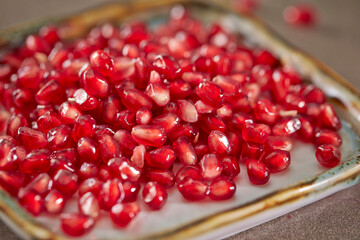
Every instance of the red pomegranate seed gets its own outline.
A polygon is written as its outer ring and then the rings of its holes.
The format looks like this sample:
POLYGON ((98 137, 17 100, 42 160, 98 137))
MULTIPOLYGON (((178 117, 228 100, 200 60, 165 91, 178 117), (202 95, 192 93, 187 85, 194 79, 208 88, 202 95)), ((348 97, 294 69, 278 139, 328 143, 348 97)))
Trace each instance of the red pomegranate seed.
POLYGON ((156 182, 148 182, 144 187, 142 193, 143 199, 146 204, 153 210, 158 210, 162 208, 166 202, 168 197, 166 190, 163 186, 156 182))
POLYGON ((95 224, 95 223, 94 219, 88 216, 78 213, 62 213, 60 217, 62 231, 63 230, 67 235, 75 237, 81 236, 88 232, 92 229, 95 224))
POLYGON ((124 197, 124 191, 121 182, 117 179, 113 179, 107 181, 103 184, 99 194, 99 203, 101 208, 107 211, 111 210, 112 206, 116 204, 118 200, 122 200, 124 197))
POLYGON ((158 148, 149 152, 148 151, 145 155, 146 163, 151 167, 152 167, 165 170, 170 168, 173 164, 176 158, 175 152, 168 146, 163 146, 165 147, 158 148))
POLYGON ((230 199, 234 195, 236 190, 236 186, 234 182, 226 177, 222 176, 221 176, 212 181, 212 182, 209 187, 209 198, 216 201, 221 200, 225 200, 230 199))
POLYGON ((175 181, 175 177, 173 173, 171 171, 167 170, 154 169, 150 169, 146 171, 145 179, 149 182, 151 181, 159 183, 161 185, 166 188, 170 188, 174 185, 175 181))
POLYGON ((38 104, 45 104, 43 105, 54 103, 54 104, 61 103, 63 99, 64 95, 64 93, 60 85, 57 81, 53 80, 48 81, 43 87, 39 89, 35 96, 35 99, 38 104))
POLYGON ((211 131, 208 137, 208 142, 209 150, 211 153, 215 153, 221 155, 225 155, 230 153, 231 149, 230 143, 228 138, 227 137, 223 132, 216 130, 212 131, 211 131))
POLYGON ((177 188, 184 198, 190 201, 198 201, 203 199, 206 198, 208 190, 208 186, 203 180, 199 179, 194 179, 190 177, 186 177, 184 178, 178 182, 177 188))
POLYGON ((75 142, 79 141, 81 138, 86 137, 91 137, 95 134, 96 126, 96 122, 91 116, 87 115, 84 115, 77 118, 73 128, 72 131, 72 137, 75 142))
POLYGON ((37 121, 38 130, 39 130, 46 134, 50 129, 54 128, 63 124, 59 117, 56 113, 48 111, 46 113, 38 118, 37 121))
POLYGON ((35 150, 31 152, 27 155, 26 156, 24 160, 20 162, 19 166, 19 170, 24 173, 30 173, 45 172, 49 170, 50 166, 49 151, 45 149, 38 149, 40 150, 35 150))
POLYGON ((270 100, 266 99, 261 99, 257 101, 255 106, 254 109, 254 115, 256 120, 263 122, 270 125, 274 124, 277 120, 278 116, 277 110, 275 106, 270 100))
POLYGON ((120 95, 122 104, 128 108, 128 110, 135 112, 141 108, 141 107, 145 107, 149 109, 153 108, 152 107, 152 102, 151 98, 141 91, 136 89, 123 89, 120 95))
POLYGON ((18 163, 19 162, 16 155, 14 159, 10 151, 15 147, 15 144, 4 139, 1 139, 0 142, 0 170, 16 170, 18 163))
POLYGON ((303 5, 294 5, 286 8, 285 9, 283 13, 284 20, 288 23, 297 26, 310 26, 314 24, 316 19, 315 18, 315 13, 311 6, 303 5))
POLYGON ((229 128, 234 131, 241 131, 245 125, 246 124, 255 122, 251 116, 244 113, 235 113, 232 118, 229 122, 229 128))
POLYGON ((146 94, 154 101, 156 105, 160 106, 164 106, 169 103, 170 99, 170 91, 166 86, 161 83, 150 83, 147 87, 145 91, 146 94))
POLYGON ((21 127, 27 127, 28 125, 26 118, 23 115, 19 114, 12 114, 8 122, 6 130, 6 134, 16 138, 18 137, 18 129, 21 127))
POLYGON ((219 107, 221 107, 223 103, 223 89, 218 86, 212 83, 200 83, 198 87, 196 89, 196 93, 201 100, 205 103, 218 108, 219 107))
POLYGON ((148 125, 150 123, 152 116, 152 114, 150 110, 144 107, 142 108, 140 108, 136 113, 136 121, 138 125, 148 125))
POLYGON ((98 72, 104 76, 111 76, 114 70, 114 60, 109 55, 109 54, 103 51, 99 50, 97 50, 90 55, 90 63, 93 68, 98 72))
POLYGON ((342 143, 342 139, 340 135, 336 132, 331 130, 325 129, 321 129, 315 133, 315 143, 316 145, 329 144, 333 145, 336 147, 340 147, 342 143))
POLYGON ((221 163, 215 154, 207 154, 203 156, 199 163, 200 167, 200 172, 204 179, 209 180, 215 179, 217 177, 221 175, 223 168, 222 164, 221 163))
POLYGON ((139 125, 134 127, 133 128, 131 134, 133 139, 138 143, 141 144, 149 146, 158 147, 159 147, 163 146, 166 141, 166 135, 163 128, 159 126, 153 125, 139 125))
POLYGON ((93 163, 83 162, 77 171, 77 174, 80 181, 90 178, 96 177, 98 174, 98 167, 97 165, 93 163))
POLYGON ((231 179, 235 178, 236 176, 240 174, 240 167, 237 158, 232 156, 228 156, 230 157, 224 157, 221 161, 223 167, 222 174, 230 178, 231 179))
POLYGON ((31 128, 27 127, 20 127, 18 130, 18 139, 20 144, 24 146, 28 149, 31 150, 43 148, 47 146, 48 142, 45 135, 41 132, 31 128))
POLYGON ((301 127, 301 123, 299 119, 297 118, 285 118, 275 124, 272 129, 273 134, 277 136, 290 136, 297 132, 301 127))
POLYGON ((334 167, 338 165, 341 159, 341 152, 335 146, 328 144, 324 144, 317 147, 316 152, 315 154, 317 159, 320 164, 328 168, 330 168, 334 167))
POLYGON ((178 114, 179 118, 186 122, 193 123, 198 121, 198 114, 196 109, 194 105, 190 102, 186 100, 178 100, 177 103, 179 108, 178 110, 178 114))
POLYGON ((174 142, 173 143, 173 148, 179 161, 185 165, 194 165, 197 161, 197 156, 195 152, 195 150, 188 138, 183 136, 184 137, 180 137, 174 142))
POLYGON ((114 135, 114 139, 118 141, 121 150, 124 154, 131 155, 137 145, 137 144, 134 140, 129 132, 125 130, 118 130, 114 135))
MULTIPOLYGON (((42 173, 40 174, 32 180, 23 188, 24 192, 32 191, 36 193, 42 195, 40 196, 45 196, 51 189, 53 185, 53 183, 50 177, 47 173, 42 173)), ((23 193, 19 192, 19 196, 20 195, 23 193)))
POLYGON ((267 151, 279 150, 290 151, 292 150, 293 146, 293 142, 290 138, 281 136, 270 136, 266 144, 267 151))
POLYGON ((32 214, 32 215, 37 216, 44 210, 44 205, 43 200, 40 195, 31 191, 28 192, 23 195, 24 196, 19 197, 19 202, 26 210, 32 214))
POLYGON ((247 123, 242 130, 242 136, 245 141, 255 142, 258 143, 262 144, 266 142, 271 132, 270 126, 263 124, 247 123))
POLYGON ((226 130, 226 125, 223 120, 216 116, 211 114, 207 115, 204 114, 201 119, 201 129, 207 133, 209 133, 213 131, 213 130, 217 130, 223 132, 227 131, 226 130))
POLYGON ((177 174, 176 175, 176 182, 177 184, 182 180, 187 177, 189 177, 193 179, 202 179, 202 175, 201 175, 199 167, 195 166, 193 166, 187 165, 189 166, 184 166, 178 170, 177 174))
POLYGON ((255 159, 247 159, 246 162, 247 171, 250 182, 256 185, 262 185, 268 182, 270 175, 269 171, 265 164, 255 159))
POLYGON ((47 213, 53 214, 57 214, 61 212, 62 212, 66 202, 65 196, 61 193, 55 189, 53 189, 47 194, 44 200, 44 205, 47 213))
POLYGON ((55 174, 53 178, 54 186, 54 187, 62 193, 67 197, 71 197, 77 190, 78 186, 78 177, 76 174, 64 169, 59 169, 55 174))
POLYGON ((65 102, 59 106, 59 114, 62 122, 66 124, 73 124, 77 121, 75 120, 82 115, 81 111, 77 108, 75 104, 69 102, 65 102))
POLYGON ((62 125, 49 130, 49 131, 47 135, 48 147, 52 150, 57 150, 66 148, 70 147, 71 143, 71 128, 67 125, 62 125))
POLYGON ((191 85, 187 82, 180 80, 177 80, 170 82, 169 87, 170 95, 172 100, 176 100, 183 99, 190 95, 192 91, 191 85))
POLYGON ((339 130, 341 127, 341 122, 338 117, 334 109, 330 104, 326 103, 322 105, 321 106, 320 114, 319 119, 320 117, 319 121, 323 127, 332 129, 337 130, 339 130))
POLYGON ((125 180, 134 181, 138 181, 140 177, 141 173, 141 169, 138 168, 130 162, 124 157, 120 158, 113 158, 108 161, 107 166, 108 166, 110 171, 113 175, 115 177, 121 178, 121 179, 125 180))
POLYGON ((282 171, 288 168, 290 164, 290 154, 288 151, 278 150, 273 150, 273 152, 272 152, 263 158, 262 161, 266 166, 269 170, 271 172, 277 172, 282 171))
POLYGON ((109 135, 105 134, 105 135, 100 136, 98 141, 98 145, 100 152, 100 156, 103 163, 107 163, 109 160, 110 159, 116 157, 121 157, 121 150, 119 144, 114 138, 109 135))
POLYGON ((139 168, 143 168, 144 167, 145 155, 146 151, 146 147, 143 145, 139 145, 134 148, 133 153, 130 160, 131 160, 132 163, 139 168))
POLYGON ((316 87, 312 87, 311 90, 310 90, 306 93, 305 97, 308 103, 313 103, 322 104, 326 101, 326 97, 323 91, 320 89, 316 87))
POLYGON ((136 124, 136 114, 128 110, 125 110, 118 113, 117 112, 115 123, 114 123, 116 127, 122 128, 127 130, 130 131, 136 124))
POLYGON ((102 187, 103 183, 103 182, 96 178, 88 178, 81 183, 78 188, 78 192, 79 196, 80 196, 88 192, 91 192, 97 196, 98 196, 99 193, 102 187))
POLYGON ((312 124, 309 120, 304 117, 299 117, 300 123, 301 123, 301 127, 299 131, 299 134, 303 141, 311 141, 313 139, 314 133, 314 129, 312 124))
POLYGON ((122 183, 124 192, 124 197, 122 201, 125 202, 133 202, 137 200, 138 193, 140 190, 141 186, 139 182, 136 182, 126 181, 122 183))
POLYGON ((140 212, 140 208, 138 203, 134 202, 130 203, 118 203, 111 208, 111 212, 110 215, 113 222, 117 227, 123 228, 127 226, 138 214, 140 212))
POLYGON ((24 185, 25 181, 25 175, 21 174, 23 173, 15 172, 11 172, 0 170, 0 186, 13 196, 17 196, 18 194, 19 189, 24 185))
POLYGON ((94 219, 95 219, 99 216, 100 212, 100 207, 98 201, 96 197, 93 193, 89 192, 88 192, 84 194, 79 198, 78 203, 79 212, 94 219))
POLYGON ((180 120, 176 114, 172 113, 165 113, 152 119, 152 124, 160 126, 164 129, 165 133, 167 134, 171 132, 179 126, 180 126, 180 120))
POLYGON ((109 88, 109 86, 106 80, 106 79, 94 72, 94 70, 91 69, 87 70, 83 73, 83 79, 82 79, 84 86, 84 90, 89 94, 98 97, 104 97, 108 94, 109 88))
POLYGON ((179 67, 178 63, 174 60, 167 56, 158 55, 155 59, 153 63, 155 70, 161 74, 164 74, 168 79, 172 79, 175 77, 176 73, 176 72, 179 68, 179 67))
POLYGON ((80 110, 84 111, 93 110, 97 108, 99 104, 99 101, 93 96, 88 94, 84 89, 80 88, 75 91, 73 95, 76 105, 80 110))
POLYGON ((271 83, 272 87, 272 91, 273 95, 277 101, 278 102, 282 102, 284 101, 289 89, 290 84, 290 80, 287 75, 283 72, 279 70, 275 70, 272 77, 273 81, 271 83))

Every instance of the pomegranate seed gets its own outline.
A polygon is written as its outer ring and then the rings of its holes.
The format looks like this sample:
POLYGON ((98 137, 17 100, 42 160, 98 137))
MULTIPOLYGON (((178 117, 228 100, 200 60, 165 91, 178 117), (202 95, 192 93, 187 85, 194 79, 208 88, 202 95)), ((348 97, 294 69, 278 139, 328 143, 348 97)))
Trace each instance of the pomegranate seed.
POLYGON ((283 13, 284 20, 288 23, 297 26, 310 26, 314 24, 315 22, 315 15, 314 8, 313 10, 310 6, 304 5, 296 5, 292 6, 286 7, 283 13))
POLYGON ((75 104, 69 102, 65 102, 59 106, 59 113, 61 121, 66 124, 73 124, 75 123, 77 118, 82 115, 81 111, 77 108, 75 104))
POLYGON ((274 124, 277 121, 278 115, 275 105, 269 100, 267 99, 261 99, 257 101, 254 110, 254 115, 256 120, 263 122, 270 125, 274 124))
POLYGON ((278 150, 291 151, 293 147, 293 142, 290 138, 281 136, 270 136, 266 144, 266 149, 267 147, 268 151, 278 150))
POLYGON ((180 120, 176 114, 172 113, 166 113, 152 119, 152 124, 160 126, 164 129, 165 133, 168 134, 178 127, 179 125, 180 127, 180 120))
POLYGON ((95 223, 94 219, 88 216, 80 214, 81 213, 62 213, 60 217, 62 231, 63 230, 67 235, 75 237, 81 236, 88 232, 92 229, 95 224, 95 223))
POLYGON ((88 94, 85 90, 80 88, 75 91, 73 95, 76 105, 80 110, 84 111, 93 110, 97 108, 99 104, 99 101, 93 96, 88 94))
POLYGON ((115 177, 118 177, 124 180, 134 181, 138 181, 140 177, 141 173, 141 169, 138 168, 131 163, 126 158, 122 157, 123 158, 113 158, 108 161, 107 165, 112 173, 115 177))
POLYGON ((65 125, 61 125, 50 130, 49 131, 47 135, 48 147, 52 150, 57 150, 66 148, 70 147, 71 143, 71 129, 69 126, 65 125))
POLYGON ((282 171, 288 168, 290 164, 290 154, 288 151, 278 150, 273 150, 273 152, 272 152, 263 158, 262 161, 266 166, 270 172, 277 172, 282 171))
POLYGON ((158 147, 159 147, 163 146, 166 141, 166 135, 163 128, 159 126, 153 125, 140 125, 133 127, 131 134, 132 137, 137 143, 149 146, 158 147))
POLYGON ((104 78, 96 73, 91 69, 87 70, 83 73, 83 79, 82 79, 84 86, 84 90, 89 94, 98 97, 104 97, 108 94, 109 88, 109 86, 105 78, 104 78))
POLYGON ((44 205, 47 213, 53 214, 57 214, 61 212, 62 212, 63 209, 66 201, 65 196, 55 189, 53 189, 47 194, 44 201, 44 205))
POLYGON ((81 138, 86 137, 91 137, 95 134, 96 126, 96 122, 91 116, 87 115, 84 115, 77 118, 73 128, 72 131, 72 137, 75 142, 78 142, 81 138))
POLYGON ((174 79, 176 72, 179 68, 179 66, 174 60, 167 56, 158 55, 155 59, 153 63, 155 70, 161 74, 163 74, 169 79, 174 79))
POLYGON ((150 83, 147 87, 145 91, 146 94, 159 106, 164 106, 169 103, 170 99, 170 91, 166 86, 161 83, 150 83))
POLYGON ((206 198, 208 190, 208 187, 206 183, 202 180, 198 179, 194 179, 190 177, 185 177, 184 179, 180 180, 177 186, 178 189, 184 198, 190 201, 197 201, 206 198))
POLYGON ((80 196, 88 192, 91 192, 97 196, 102 188, 103 182, 99 180, 96 178, 88 178, 81 183, 78 188, 78 192, 79 196, 80 196))
POLYGON ((40 116, 37 121, 38 130, 39 130, 46 134, 51 129, 59 126, 63 124, 59 117, 55 113, 48 111, 44 114, 45 115, 40 116))
POLYGON ((140 211, 140 207, 139 207, 138 203, 134 202, 130 203, 118 203, 111 208, 111 211, 110 215, 113 222, 116 226, 121 228, 125 227, 137 216, 140 211))
POLYGON ((43 199, 42 199, 40 195, 35 193, 31 191, 29 191, 19 198, 19 202, 26 210, 32 214, 32 215, 37 216, 43 211, 44 207, 43 199))
POLYGON ((207 154, 203 156, 203 157, 200 161, 199 166, 200 164, 200 172, 204 179, 205 178, 207 180, 211 180, 216 178, 216 177, 220 176, 223 169, 223 167, 221 163, 215 154, 207 154))
POLYGON ((158 210, 162 208, 166 202, 168 197, 166 190, 163 186, 156 182, 148 182, 144 187, 142 193, 143 199, 146 204, 153 210, 158 210))
POLYGON ((150 97, 144 93, 136 89, 123 89, 120 95, 122 104, 127 107, 130 111, 134 111, 135 112, 141 108, 141 107, 145 107, 149 109, 153 108, 152 107, 152 102, 150 97))
POLYGON ((27 148, 27 149, 32 150, 36 149, 43 148, 46 146, 47 146, 48 142, 45 135, 41 132, 31 128, 27 127, 20 127, 18 130, 18 137, 19 143, 27 148))
POLYGON ((208 137, 208 144, 210 152, 215 153, 221 155, 229 154, 231 150, 231 146, 230 145, 229 140, 226 135, 223 132, 216 130, 212 131, 211 131, 208 137))
POLYGON ((139 168, 143 168, 144 166, 144 162, 146 150, 146 147, 143 145, 138 145, 140 146, 136 146, 133 151, 133 155, 131 157, 131 162, 136 166, 139 168))
POLYGON ((301 127, 301 123, 299 119, 297 118, 285 118, 275 124, 272 129, 273 134, 279 136, 290 136, 297 132, 301 127))
POLYGON ((240 131, 244 128, 245 124, 252 123, 254 122, 252 117, 251 116, 244 113, 235 113, 232 118, 229 122, 229 128, 232 130, 236 131, 240 131))
POLYGON ((139 182, 136 182, 126 181, 122 183, 124 192, 124 197, 122 201, 125 202, 133 202, 137 200, 138 191, 139 192, 141 187, 139 182))
POLYGON ((125 130, 118 130, 114 135, 114 139, 118 142, 121 150, 124 154, 131 155, 137 145, 137 144, 133 139, 130 133, 131 132, 129 132, 125 130))
POLYGON ((303 141, 311 141, 313 138, 314 133, 314 129, 313 126, 309 120, 303 117, 299 117, 300 123, 301 123, 301 127, 299 131, 299 134, 303 141))
POLYGON ((277 102, 281 102, 284 101, 289 89, 290 84, 290 80, 286 75, 285 73, 279 70, 275 70, 272 77, 273 81, 271 83, 272 87, 272 91, 273 95, 277 101, 277 102))
POLYGON ((194 148, 188 139, 189 138, 182 136, 184 137, 179 137, 173 144, 173 148, 176 154, 176 155, 180 162, 186 165, 194 165, 197 161, 197 156, 195 152, 194 148))
POLYGON ((136 121, 138 125, 148 125, 150 123, 152 116, 152 114, 150 110, 144 107, 142 108, 140 108, 136 113, 136 121))
POLYGON ((255 142, 258 143, 262 144, 266 142, 271 132, 270 126, 263 124, 247 123, 242 130, 242 136, 245 141, 255 142))
POLYGON ((93 68, 98 72, 104 76, 111 76, 114 71, 114 61, 106 52, 99 50, 97 50, 90 55, 90 63, 93 68))
POLYGON ((246 162, 247 171, 250 182, 256 185, 262 185, 268 182, 270 175, 269 171, 265 164, 255 159, 247 159, 246 162))
POLYGON ((152 167, 166 170, 170 168, 173 164, 176 158, 175 152, 168 146, 164 146, 164 147, 159 148, 146 153, 145 156, 146 161, 149 166, 152 167))
POLYGON ((313 103, 322 104, 326 101, 326 97, 323 91, 320 89, 316 87, 312 87, 311 90, 310 90, 306 93, 305 97, 308 103, 313 103))
POLYGON ((35 99, 38 104, 42 104, 44 105, 53 103, 55 104, 60 103, 62 102, 64 93, 60 85, 57 81, 53 80, 48 81, 43 87, 39 89, 35 96, 35 99))
POLYGON ((341 122, 338 117, 334 109, 330 104, 326 103, 322 105, 321 106, 321 107, 319 119, 320 122, 323 127, 332 129, 337 130, 339 130, 341 127, 341 122))
POLYGON ((116 126, 127 130, 130 131, 136 124, 136 115, 128 110, 125 110, 118 113, 117 113, 115 122, 116 126))
POLYGON ((202 119, 201 120, 201 129, 207 133, 209 133, 213 131, 213 130, 217 130, 223 132, 227 131, 226 130, 226 124, 218 117, 211 114, 209 115, 203 115, 202 119))
POLYGON ((193 123, 198 121, 198 114, 196 109, 194 105, 188 101, 184 100, 178 100, 177 102, 179 107, 178 114, 179 118, 186 122, 193 123))
POLYGON ((189 166, 184 166, 180 169, 179 170, 176 175, 176 182, 177 184, 182 180, 187 177, 189 177, 193 179, 202 179, 202 177, 199 168, 196 166, 191 166, 187 165, 189 166))
POLYGON ((249 159, 247 158, 260 160, 264 152, 264 145, 258 143, 250 142, 244 142, 242 146, 241 157, 244 160, 249 159))
POLYGON ((98 145, 100 152, 100 156, 103 162, 106 163, 110 160, 109 159, 116 157, 121 157, 121 152, 119 144, 114 138, 109 135, 106 134, 99 137, 98 144, 98 145))
POLYGON ((96 177, 98 174, 98 167, 96 164, 92 163, 83 162, 77 171, 77 174, 80 181, 84 180, 85 179, 96 177))
POLYGON ((153 169, 148 169, 145 176, 146 181, 150 182, 151 181, 159 183, 161 185, 166 188, 170 188, 174 185, 175 181, 175 179, 174 175, 171 171, 167 170, 153 169))
POLYGON ((342 143, 342 139, 338 133, 334 131, 326 129, 321 129, 315 133, 315 143, 316 145, 329 144, 333 145, 336 147, 340 147, 342 143))
POLYGON ((169 88, 171 99, 176 100, 183 99, 190 95, 192 91, 191 85, 187 82, 180 80, 176 80, 171 82, 170 81, 169 88))
POLYGON ((19 166, 19 170, 24 173, 28 173, 45 172, 49 170, 50 166, 49 151, 45 149, 41 149, 39 150, 35 150, 31 152, 27 155, 26 156, 24 160, 20 162, 19 166))
POLYGON ((17 196, 18 194, 19 189, 24 185, 25 181, 25 177, 22 173, 14 172, 9 172, 1 170, 0 171, 0 186, 13 196, 17 196))
POLYGON ((223 167, 222 174, 230 178, 231 179, 235 178, 236 176, 240 174, 240 167, 237 159, 235 158, 237 157, 229 156, 231 157, 226 157, 221 160, 222 165, 223 167))
POLYGON ((79 212, 94 219, 95 219, 99 216, 100 212, 100 209, 98 201, 96 197, 93 193, 89 192, 88 192, 84 194, 79 198, 78 203, 79 212))
POLYGON ((217 108, 222 106, 223 100, 223 89, 218 86, 212 83, 200 83, 198 87, 196 89, 196 93, 203 102, 212 106, 217 107, 217 108))
POLYGON ((119 181, 118 179, 113 179, 107 181, 103 184, 99 194, 99 203, 101 208, 107 211, 111 210, 112 206, 114 206, 118 200, 122 200, 124 196, 124 191, 122 185, 119 181))
POLYGON ((55 174, 53 178, 54 186, 54 187, 66 196, 69 197, 73 195, 77 190, 78 184, 78 176, 68 170, 63 169, 59 169, 55 174))
POLYGON ((18 162, 17 156, 15 154, 14 159, 11 153, 12 149, 16 146, 13 143, 8 141, 4 139, 1 139, 0 142, 0 170, 16 170, 18 162))
POLYGON ((217 178, 210 184, 209 189, 209 198, 213 200, 225 200, 230 199, 234 195, 236 190, 236 186, 234 182, 230 179, 227 178, 223 176, 221 176, 217 178))
POLYGON ((328 168, 330 168, 334 167, 338 165, 341 159, 341 152, 335 146, 328 144, 324 144, 317 147, 316 152, 316 157, 319 163, 324 166, 328 168))

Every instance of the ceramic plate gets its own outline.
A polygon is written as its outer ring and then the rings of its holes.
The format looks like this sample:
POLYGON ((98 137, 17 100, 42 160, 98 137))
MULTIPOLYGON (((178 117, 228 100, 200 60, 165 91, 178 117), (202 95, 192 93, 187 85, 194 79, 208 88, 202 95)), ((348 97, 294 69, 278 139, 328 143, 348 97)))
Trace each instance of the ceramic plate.
MULTIPOLYGON (((102 218, 93 230, 82 239, 212 239, 226 237, 282 215, 327 196, 337 191, 351 186, 360 181, 359 137, 360 131, 360 93, 342 78, 325 66, 304 53, 289 45, 271 31, 259 20, 252 16, 239 15, 220 3, 213 4, 208 1, 165 0, 159 1, 136 1, 132 0, 103 6, 66 18, 49 20, 70 26, 67 32, 68 38, 80 36, 86 32, 90 27, 101 21, 111 21, 117 23, 136 19, 145 21, 153 26, 164 20, 173 4, 182 3, 195 16, 205 22, 218 22, 230 31, 244 35, 247 42, 261 46, 268 49, 274 53, 285 63, 295 68, 305 77, 324 90, 343 122, 343 127, 340 133, 343 139, 341 164, 333 169, 327 169, 320 166, 315 158, 314 149, 311 145, 297 142, 294 149, 291 153, 292 163, 288 171, 272 175, 268 184, 261 186, 255 186, 250 184, 245 173, 245 167, 241 166, 242 174, 236 179, 237 189, 235 197, 228 201, 216 202, 206 201, 194 203, 190 203, 184 200, 177 191, 170 191, 168 202, 162 210, 153 212, 144 207, 138 217, 125 230, 118 230, 112 227, 109 218, 102 218)), ((0 190, 0 212, 2 219, 22 237, 29 239, 61 239, 66 238, 60 231, 58 218, 44 215, 35 218, 25 213, 9 195, 0 190)), ((48 21, 33 23, 0 32, 0 45, 11 44, 25 34, 35 30, 48 21)), ((70 204, 65 211, 76 207, 75 204, 70 204)))

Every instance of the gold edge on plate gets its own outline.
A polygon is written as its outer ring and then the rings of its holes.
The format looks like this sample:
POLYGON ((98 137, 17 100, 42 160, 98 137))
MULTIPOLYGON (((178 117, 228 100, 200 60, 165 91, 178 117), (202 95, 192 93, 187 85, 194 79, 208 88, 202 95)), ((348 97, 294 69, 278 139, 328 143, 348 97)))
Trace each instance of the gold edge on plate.
MULTIPOLYGON (((197 236, 210 230, 215 230, 251 216, 263 211, 268 210, 297 201, 314 193, 319 193, 340 184, 348 183, 347 187, 360 181, 360 162, 358 157, 345 161, 342 165, 330 170, 337 170, 344 168, 345 164, 349 166, 342 173, 324 179, 318 182, 319 178, 324 176, 328 171, 309 180, 279 191, 272 193, 245 205, 233 208, 176 228, 171 230, 142 238, 140 239, 183 239, 197 236)), ((112 20, 120 20, 130 15, 135 12, 151 8, 167 6, 175 4, 200 3, 212 7, 220 8, 231 13, 238 14, 222 1, 216 0, 205 1, 201 0, 192 1, 186 0, 165 0, 155 1, 133 0, 126 6, 122 2, 107 4, 91 10, 80 13, 64 19, 60 22, 67 24, 77 30, 73 32, 69 31, 67 37, 74 37, 79 36, 101 19, 112 20)), ((257 31, 262 31, 263 33, 272 44, 280 45, 293 54, 300 56, 301 60, 309 64, 318 71, 325 75, 351 93, 356 101, 352 102, 356 111, 357 117, 360 116, 360 92, 347 81, 324 64, 302 51, 295 48, 285 41, 271 30, 265 23, 255 16, 244 15, 241 17, 250 21, 258 27, 257 31)), ((12 200, 5 192, 0 199, 0 210, 21 229, 31 237, 35 239, 63 239, 63 237, 52 232, 48 229, 35 221, 26 213, 8 204, 6 199, 12 200)), ((0 47, 9 40, 4 36, 24 28, 19 27, 0 31, 0 47)))

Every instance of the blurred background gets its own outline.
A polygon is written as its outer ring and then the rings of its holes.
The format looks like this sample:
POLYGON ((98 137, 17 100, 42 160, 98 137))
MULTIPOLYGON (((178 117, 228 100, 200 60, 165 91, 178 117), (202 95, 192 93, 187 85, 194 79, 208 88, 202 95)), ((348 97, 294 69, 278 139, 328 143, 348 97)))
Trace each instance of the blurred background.
MULTIPOLYGON (((360 0, 318 0, 314 1, 276 0, 222 0, 236 5, 238 9, 251 11, 258 15, 282 36, 297 47, 309 53, 329 66, 353 84, 356 88, 360 89, 360 0), (311 7, 311 15, 315 21, 301 26, 284 21, 284 10, 288 7, 298 4, 305 4, 311 7), (251 5, 254 1, 257 5, 251 5)), ((351 239, 360 239, 359 225, 360 221, 360 183, 357 186, 344 190, 313 204, 231 237, 230 239, 351 239)), ((17 0, 0 0, 0 30, 12 25, 35 19, 57 16, 68 15, 108 2, 115 2, 113 0, 17 0)), ((0 239, 18 239, 4 223, 0 222, 0 239)))

